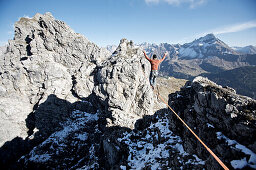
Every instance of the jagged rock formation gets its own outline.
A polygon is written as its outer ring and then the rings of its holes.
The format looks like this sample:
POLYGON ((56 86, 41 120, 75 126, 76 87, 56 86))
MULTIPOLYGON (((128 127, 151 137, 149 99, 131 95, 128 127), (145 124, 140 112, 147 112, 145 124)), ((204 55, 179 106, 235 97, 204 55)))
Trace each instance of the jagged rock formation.
MULTIPOLYGON (((87 169, 141 169, 145 168, 154 169, 167 169, 179 167, 183 169, 222 169, 201 144, 195 138, 179 121, 172 113, 166 109, 162 109, 151 116, 148 115, 136 121, 135 129, 121 128, 116 126, 108 127, 104 129, 101 128, 100 112, 92 105, 87 101, 84 106, 84 111, 74 110, 71 117, 63 125, 63 130, 58 131, 53 134, 46 140, 35 148, 28 154, 22 157, 19 161, 25 168, 54 168, 52 167, 76 169, 78 168, 87 169)), ((177 112, 199 136, 220 158, 229 168, 240 169, 245 169, 256 168, 255 123, 256 118, 255 113, 256 101, 248 97, 236 95, 233 89, 227 87, 223 88, 205 78, 197 77, 193 82, 189 82, 178 92, 171 94, 169 99, 169 103, 177 112)))
POLYGON ((105 111, 110 111, 112 120, 107 123, 114 125, 119 125, 119 126, 132 128, 136 120, 144 115, 151 114, 153 113, 153 106, 152 101, 154 101, 153 93, 149 84, 148 78, 150 69, 149 63, 145 60, 141 54, 141 49, 133 47, 133 43, 126 40, 127 39, 122 39, 119 46, 110 58, 110 59, 102 63, 96 74, 96 82, 93 92, 101 99, 99 100, 103 107, 110 107, 105 111))
MULTIPOLYGON (((169 105, 173 107, 174 109, 202 139, 229 167, 238 168, 256 168, 256 121, 256 101, 248 97, 237 95, 234 89, 227 87, 222 87, 207 79, 202 77, 196 77, 193 82, 189 82, 178 92, 174 93, 169 96, 169 105)), ((181 123, 172 113, 170 120, 171 121, 170 126, 173 131, 179 135, 184 141, 184 149, 191 154, 197 154, 201 159, 206 160, 207 169, 215 168, 219 168, 219 166, 216 162, 203 147, 181 123)))
MULTIPOLYGON (((149 83, 145 77, 149 75, 150 66, 144 58, 141 49, 133 46, 133 43, 123 39, 113 56, 105 49, 99 47, 71 29, 64 22, 54 19, 50 13, 43 14, 37 14, 32 18, 21 18, 15 25, 15 35, 14 39, 9 41, 5 54, 0 57, 0 112, 1 124, 0 137, 0 145, 6 144, 3 150, 8 150, 8 145, 12 143, 14 138, 21 142, 23 140, 29 143, 30 147, 36 144, 29 140, 39 142, 45 139, 55 131, 62 129, 61 123, 70 117, 72 110, 75 109, 74 104, 80 101, 89 100, 102 111, 100 117, 105 120, 101 127, 108 126, 119 126, 133 128, 135 121, 146 114, 153 114, 153 95, 149 83)), ((2 153, 1 159, 7 151, 2 153)))
MULTIPOLYGON (((100 169, 134 169, 138 168, 165 169, 181 167, 187 169, 219 168, 216 164, 202 147, 188 133, 184 128, 166 108, 158 108, 157 112, 153 115, 153 103, 159 103, 150 86, 148 81, 150 65, 145 59, 141 48, 134 46, 132 41, 122 39, 118 47, 112 54, 92 43, 83 36, 72 31, 64 22, 55 20, 49 12, 43 15, 37 14, 32 18, 22 18, 15 25, 15 38, 9 41, 6 51, 0 58, 0 129, 0 166, 7 169, 100 169)), ((237 95, 229 88, 223 88, 203 78, 198 78, 187 84, 181 91, 170 95, 169 102, 185 119, 190 126, 197 128, 199 136, 214 150, 229 167, 255 168, 255 101, 249 98, 237 95)), ((171 82, 159 80, 160 84, 169 82, 158 89, 162 93, 166 92, 163 87, 170 85, 176 86, 173 78, 171 82)), ((172 48, 167 44, 165 48, 172 48)))
MULTIPOLYGON (((27 136, 25 119, 27 118, 28 114, 36 110, 37 106, 46 100, 49 95, 54 94, 60 98, 73 102, 77 100, 71 92, 77 93, 78 89, 74 89, 74 81, 75 77, 80 77, 84 76, 84 83, 88 86, 84 86, 82 95, 86 97, 93 91, 88 87, 94 82, 90 82, 91 77, 88 68, 87 73, 83 72, 85 68, 95 67, 95 63, 101 61, 104 57, 108 55, 104 50, 99 48, 94 44, 90 42, 84 37, 74 32, 63 22, 54 19, 50 13, 46 13, 45 15, 37 14, 32 18, 21 18, 15 25, 15 35, 14 40, 9 40, 6 54, 1 57, 0 73, 1 79, 0 83, 1 107, 1 127, 1 145, 6 141, 18 136, 25 138, 27 136)), ((53 122, 51 127, 45 127, 43 121, 39 125, 35 119, 35 123, 38 129, 41 128, 45 131, 52 130, 57 125, 53 122)), ((52 109, 52 114, 58 112, 52 109)), ((68 115, 62 115, 63 119, 68 115)))

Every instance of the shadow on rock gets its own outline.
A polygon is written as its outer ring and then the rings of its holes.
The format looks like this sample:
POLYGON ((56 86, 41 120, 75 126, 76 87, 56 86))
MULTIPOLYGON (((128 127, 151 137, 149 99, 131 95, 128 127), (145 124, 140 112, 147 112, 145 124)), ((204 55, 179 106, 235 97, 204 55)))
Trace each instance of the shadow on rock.
MULTIPOLYGON (((79 101, 80 102, 71 103, 65 100, 59 99, 56 95, 52 94, 48 96, 46 101, 38 106, 35 105, 34 111, 29 114, 26 119, 26 125, 28 129, 27 134, 29 135, 24 139, 17 137, 10 141, 5 142, 5 143, 0 149, 0 167, 7 169, 14 169, 18 168, 17 160, 23 155, 27 154, 31 151, 34 146, 36 146, 46 139, 53 133, 62 129, 63 129, 62 123, 66 121, 74 110, 86 111, 92 113, 96 113, 97 110, 93 107, 87 102, 79 101)), ((89 97, 84 100, 89 100, 90 96, 89 97)))

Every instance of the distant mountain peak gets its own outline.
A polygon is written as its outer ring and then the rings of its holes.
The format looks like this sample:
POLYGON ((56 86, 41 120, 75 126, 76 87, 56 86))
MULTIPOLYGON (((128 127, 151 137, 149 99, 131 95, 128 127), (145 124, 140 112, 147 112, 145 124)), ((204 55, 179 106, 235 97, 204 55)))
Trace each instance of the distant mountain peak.
POLYGON ((208 34, 201 38, 210 39, 217 39, 215 35, 213 33, 209 33, 211 34, 208 34))
POLYGON ((234 50, 239 53, 244 54, 256 54, 256 46, 250 45, 249 46, 241 47, 233 47, 234 50))
POLYGON ((201 37, 197 40, 194 41, 206 42, 209 43, 213 43, 217 41, 220 41, 215 35, 211 33, 212 34, 208 34, 202 37, 201 37))

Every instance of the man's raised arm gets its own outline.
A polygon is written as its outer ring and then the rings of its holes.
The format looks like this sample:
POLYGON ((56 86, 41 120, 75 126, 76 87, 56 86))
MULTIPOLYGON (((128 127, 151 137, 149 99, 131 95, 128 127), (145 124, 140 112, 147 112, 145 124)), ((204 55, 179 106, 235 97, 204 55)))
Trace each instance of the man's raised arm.
POLYGON ((151 61, 151 59, 147 56, 145 51, 143 51, 144 55, 148 61, 151 61))
POLYGON ((161 60, 161 63, 163 61, 168 53, 166 52, 161 60))

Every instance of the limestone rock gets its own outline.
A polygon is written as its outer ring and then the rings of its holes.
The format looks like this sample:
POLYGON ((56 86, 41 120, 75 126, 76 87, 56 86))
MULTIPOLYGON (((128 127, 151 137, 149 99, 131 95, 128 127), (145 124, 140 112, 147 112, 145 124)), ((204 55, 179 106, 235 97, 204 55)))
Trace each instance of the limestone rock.
MULTIPOLYGON (((249 158, 255 157, 248 153, 256 153, 255 143, 256 135, 256 101, 246 96, 237 95, 233 89, 228 87, 222 87, 204 77, 197 77, 191 82, 187 82, 185 86, 178 92, 169 95, 169 104, 199 136, 227 165, 231 167, 230 163, 234 160, 243 160, 244 153, 249 158), (247 148, 247 152, 245 149, 241 149, 241 147, 247 148), (229 154, 239 152, 234 155, 229 154)), ((171 126, 172 130, 182 136, 183 140, 185 140, 185 150, 192 154, 195 153, 199 155, 203 160, 207 159, 212 168, 220 168, 216 161, 212 158, 202 145, 201 145, 175 116, 174 114, 170 112, 172 124, 171 126)), ((256 165, 256 161, 249 161, 243 166, 249 167, 253 167, 256 165)))
POLYGON ((148 62, 144 59, 143 54, 141 49, 133 47, 132 43, 126 40, 127 39, 122 39, 118 48, 112 55, 109 60, 102 63, 97 70, 95 74, 96 78, 95 85, 93 91, 99 98, 100 103, 98 103, 104 107, 108 106, 104 110, 111 113, 109 125, 116 125, 133 128, 135 121, 145 115, 149 114, 153 114, 153 104, 154 98, 152 90, 149 84, 148 78, 149 72, 150 67, 148 62))
MULTIPOLYGON (((79 72, 79 69, 90 63, 94 63, 103 59, 108 54, 94 44, 89 41, 83 36, 76 33, 63 22, 54 19, 50 12, 43 15, 37 14, 32 18, 21 18, 15 25, 15 36, 13 40, 9 40, 6 52, 0 57, 0 74, 1 78, 0 82, 1 118, 3 118, 1 122, 1 135, 0 146, 6 141, 18 136, 26 138, 26 117, 36 109, 36 107, 46 100, 49 95, 53 94, 62 99, 72 102, 78 100, 73 96, 71 91, 74 87, 72 80, 72 76, 77 76, 79 81, 82 74, 85 78, 81 80, 85 84, 91 84, 88 78, 91 72, 79 72)), ((84 86, 85 92, 81 94, 85 97, 93 91, 86 86, 84 86)))
MULTIPOLYGON (((54 95, 60 99, 64 99, 68 102, 74 102, 89 97, 103 109, 111 118, 113 125, 132 127, 136 119, 146 114, 152 114, 152 93, 149 84, 145 78, 144 74, 149 74, 149 66, 146 62, 140 49, 134 47, 132 43, 126 40, 122 40, 115 54, 111 55, 106 49, 100 48, 80 34, 76 33, 63 22, 55 19, 49 12, 45 14, 37 14, 32 18, 21 18, 15 25, 15 36, 13 40, 9 40, 6 52, 0 57, 0 84, 1 126, 0 145, 7 141, 12 139, 17 136, 21 137, 25 140, 28 131, 26 119, 29 114, 33 114, 36 110, 38 106, 46 101, 50 95, 54 95), (127 123, 121 123, 123 119, 127 123)), ((70 107, 65 103, 53 103, 51 110, 56 114, 56 107, 70 107)), ((58 125, 53 123, 51 127, 44 128, 44 133, 48 136, 58 125)), ((41 121, 37 119, 38 115, 33 115, 33 124, 44 127, 41 121)), ((46 114, 50 111, 45 109, 42 113, 51 120, 51 114, 46 114)), ((67 118, 69 113, 63 114, 63 119, 67 118)))

